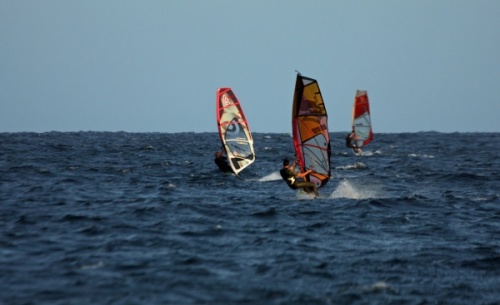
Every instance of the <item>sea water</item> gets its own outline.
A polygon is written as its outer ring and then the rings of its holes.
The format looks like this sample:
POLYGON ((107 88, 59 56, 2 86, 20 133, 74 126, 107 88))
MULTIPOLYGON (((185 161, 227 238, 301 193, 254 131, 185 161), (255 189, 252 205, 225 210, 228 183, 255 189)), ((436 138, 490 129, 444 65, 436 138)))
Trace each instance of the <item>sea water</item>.
POLYGON ((331 180, 322 188, 318 199, 302 199, 282 181, 279 174, 283 158, 293 158, 293 144, 289 134, 254 133, 256 161, 238 177, 219 172, 212 159, 221 146, 217 133, 48 132, 44 133, 0 133, 0 304, 428 304, 500 304, 500 133, 438 133, 434 132, 379 134, 359 157, 343 146, 345 133, 331 133, 331 180))

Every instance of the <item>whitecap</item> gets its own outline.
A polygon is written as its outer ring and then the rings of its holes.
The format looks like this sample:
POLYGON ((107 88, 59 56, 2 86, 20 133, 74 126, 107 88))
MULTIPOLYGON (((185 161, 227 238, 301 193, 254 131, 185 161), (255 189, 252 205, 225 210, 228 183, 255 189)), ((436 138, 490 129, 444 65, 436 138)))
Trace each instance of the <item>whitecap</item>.
POLYGON ((104 266, 104 263, 101 261, 97 262, 96 264, 86 265, 81 266, 81 269, 86 270, 92 269, 96 269, 100 268, 104 266))
POLYGON ((257 180, 261 182, 272 181, 281 180, 282 178, 279 172, 274 172, 270 174, 263 177, 259 179, 257 180))
POLYGON ((360 162, 356 162, 356 163, 343 166, 339 166, 335 168, 337 169, 353 169, 366 168, 366 165, 364 163, 360 162))
POLYGON ((330 196, 330 198, 340 198, 359 199, 380 198, 379 192, 380 193, 379 187, 375 185, 371 185, 364 183, 357 183, 353 181, 343 179, 339 184, 335 190, 334 190, 330 196))

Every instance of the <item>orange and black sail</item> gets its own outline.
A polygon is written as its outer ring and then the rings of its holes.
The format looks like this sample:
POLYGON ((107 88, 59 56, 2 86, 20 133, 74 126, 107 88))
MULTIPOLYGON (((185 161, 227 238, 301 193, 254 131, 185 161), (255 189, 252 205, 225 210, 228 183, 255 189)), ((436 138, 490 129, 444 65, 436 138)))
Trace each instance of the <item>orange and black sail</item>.
POLYGON ((296 81, 292 112, 292 125, 294 146, 298 161, 302 171, 306 171, 310 169, 314 172, 307 176, 307 180, 315 183, 317 187, 324 186, 331 177, 330 162, 331 151, 327 118, 327 113, 318 83, 315 79, 305 77, 298 73, 296 81))

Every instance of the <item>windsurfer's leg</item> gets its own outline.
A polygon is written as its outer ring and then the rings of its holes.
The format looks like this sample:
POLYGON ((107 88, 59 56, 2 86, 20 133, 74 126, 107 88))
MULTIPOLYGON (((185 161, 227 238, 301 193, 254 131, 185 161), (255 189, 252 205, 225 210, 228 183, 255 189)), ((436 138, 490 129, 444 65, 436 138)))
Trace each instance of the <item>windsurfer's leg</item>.
POLYGON ((319 196, 317 188, 315 184, 311 182, 310 182, 312 186, 312 188, 316 196, 319 196))
POLYGON ((318 194, 318 192, 315 184, 311 182, 303 181, 298 181, 300 182, 295 182, 295 186, 298 188, 302 188, 305 192, 309 193, 314 192, 317 196, 318 194))

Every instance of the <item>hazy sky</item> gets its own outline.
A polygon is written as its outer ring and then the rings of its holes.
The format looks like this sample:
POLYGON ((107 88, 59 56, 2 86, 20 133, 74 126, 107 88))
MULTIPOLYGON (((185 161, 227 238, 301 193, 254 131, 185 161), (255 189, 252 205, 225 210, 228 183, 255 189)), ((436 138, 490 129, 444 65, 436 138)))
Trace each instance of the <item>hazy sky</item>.
POLYGON ((291 132, 291 107, 297 69, 303 75, 317 79, 327 107, 330 132, 350 130, 352 105, 356 89, 367 89, 370 100, 374 132, 460 131, 500 131, 500 0, 443 0, 339 1, 254 0, 250 1, 184 0, 80 0, 0 0, 0 132, 47 131, 216 132, 215 97, 217 87, 231 87, 240 101, 253 132, 291 132))

